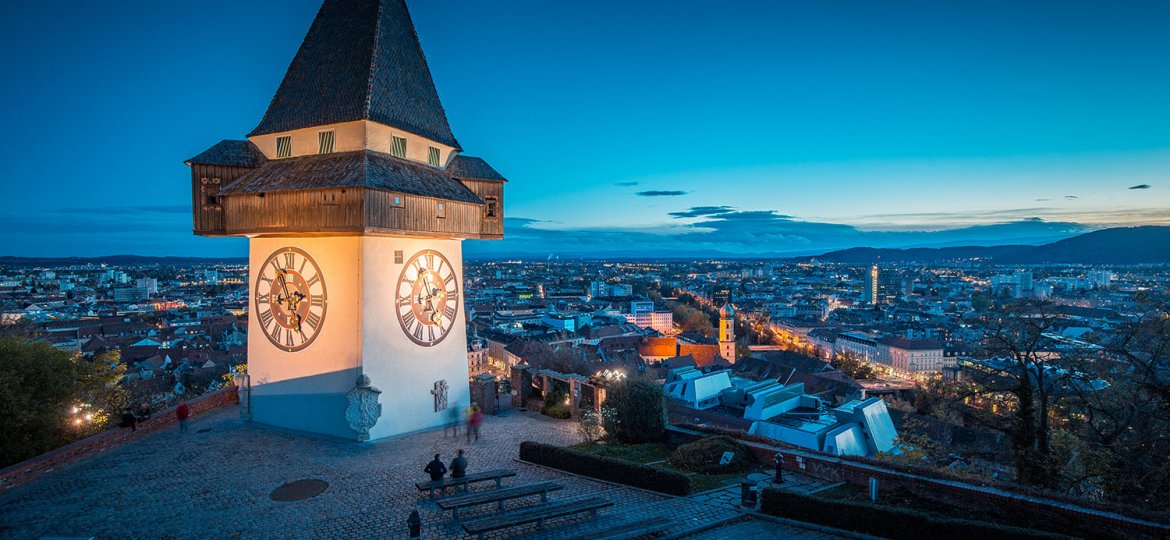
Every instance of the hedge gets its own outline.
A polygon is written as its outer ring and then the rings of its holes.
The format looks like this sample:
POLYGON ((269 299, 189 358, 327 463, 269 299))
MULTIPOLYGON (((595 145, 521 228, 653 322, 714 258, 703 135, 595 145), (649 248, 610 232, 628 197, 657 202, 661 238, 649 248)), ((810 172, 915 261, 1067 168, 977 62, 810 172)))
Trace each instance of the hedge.
MULTIPOLYGON (((865 464, 903 473, 912 474, 938 480, 954 481, 973 486, 990 487, 1016 494, 1025 495, 1095 510, 1117 513, 1124 516, 1162 523, 1170 522, 1170 512, 1113 501, 1098 501, 1074 496, 1048 489, 1005 481, 974 477, 970 475, 959 475, 932 467, 859 456, 835 456, 825 455, 825 459, 838 459, 844 462, 865 464)), ((726 435, 738 440, 759 443, 769 446, 815 453, 807 449, 758 436, 749 434, 742 430, 685 423, 673 424, 676 427, 706 434, 726 435)), ((1026 510, 1029 515, 1044 517, 1043 510, 1026 510)))
POLYGON ((756 461, 750 449, 740 442, 730 437, 720 435, 701 438, 694 442, 682 445, 676 448, 669 458, 671 465, 680 470, 706 473, 733 473, 744 472, 751 469, 756 461), (721 460, 725 452, 733 452, 733 457, 730 463, 722 465, 721 460))
POLYGON ((529 441, 520 443, 520 460, 550 467, 585 476, 668 494, 683 496, 690 494, 692 488, 690 478, 679 472, 639 464, 571 449, 529 441))
POLYGON ((980 521, 948 518, 919 511, 862 502, 837 500, 805 495, 769 488, 762 495, 760 511, 766 514, 894 539, 944 538, 962 540, 985 540, 992 538, 999 540, 1024 540, 1069 538, 1058 534, 980 521))

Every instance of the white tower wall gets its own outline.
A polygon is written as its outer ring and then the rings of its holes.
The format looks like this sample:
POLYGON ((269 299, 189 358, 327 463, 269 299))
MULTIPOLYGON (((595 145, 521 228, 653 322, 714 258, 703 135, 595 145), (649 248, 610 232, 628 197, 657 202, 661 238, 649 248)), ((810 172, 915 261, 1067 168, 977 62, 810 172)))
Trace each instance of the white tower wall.
POLYGON ((252 386, 252 419, 258 423, 355 440, 358 433, 346 422, 347 392, 354 388, 360 373, 369 376, 372 386, 381 390, 382 415, 370 431, 370 439, 390 437, 446 424, 450 410, 435 412, 433 389, 436 381, 446 380, 448 407, 469 408, 469 398, 461 240, 452 240, 357 236, 321 237, 251 238, 250 247, 248 367, 252 386), (255 281, 258 270, 270 253, 289 245, 308 252, 321 268, 327 291, 327 312, 319 334, 309 347, 297 352, 286 352, 275 347, 266 339, 255 314, 255 281), (460 292, 455 320, 449 334, 439 343, 428 348, 409 341, 398 321, 395 309, 395 292, 400 274, 412 255, 427 248, 441 252, 455 269, 460 292), (402 251, 402 263, 396 263, 395 251, 402 251))

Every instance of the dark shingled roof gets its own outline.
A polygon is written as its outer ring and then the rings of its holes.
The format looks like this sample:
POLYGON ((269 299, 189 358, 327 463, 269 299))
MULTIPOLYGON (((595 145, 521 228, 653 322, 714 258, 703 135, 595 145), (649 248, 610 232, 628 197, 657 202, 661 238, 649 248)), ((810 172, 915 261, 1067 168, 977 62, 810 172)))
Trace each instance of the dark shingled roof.
POLYGON ((325 0, 259 125, 250 133, 248 137, 321 125, 366 119, 401 129, 462 150, 451 131, 404 0, 325 0))
POLYGON ((185 161, 188 164, 224 165, 256 167, 266 163, 266 157, 258 150, 254 144, 246 140, 222 140, 205 151, 185 161))
POLYGON ((508 181, 482 158, 458 155, 450 162, 446 170, 448 175, 454 178, 465 179, 471 179, 508 181))
POLYGON ((221 194, 233 194, 350 187, 362 187, 478 204, 484 204, 469 188, 435 168, 371 150, 307 156, 274 160, 253 171, 247 173, 221 190, 221 194))

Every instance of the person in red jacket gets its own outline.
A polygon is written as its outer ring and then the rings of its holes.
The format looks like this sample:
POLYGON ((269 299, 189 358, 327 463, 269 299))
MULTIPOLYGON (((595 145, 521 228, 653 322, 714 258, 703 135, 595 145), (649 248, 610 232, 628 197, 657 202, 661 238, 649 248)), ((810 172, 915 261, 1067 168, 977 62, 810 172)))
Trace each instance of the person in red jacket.
POLYGON ((187 432, 187 421, 190 415, 190 409, 187 403, 184 400, 176 409, 176 416, 179 422, 180 432, 187 432))
POLYGON ((474 435, 474 441, 478 441, 480 433, 480 426, 483 420, 483 415, 477 403, 473 403, 469 416, 467 431, 467 439, 470 444, 474 435))

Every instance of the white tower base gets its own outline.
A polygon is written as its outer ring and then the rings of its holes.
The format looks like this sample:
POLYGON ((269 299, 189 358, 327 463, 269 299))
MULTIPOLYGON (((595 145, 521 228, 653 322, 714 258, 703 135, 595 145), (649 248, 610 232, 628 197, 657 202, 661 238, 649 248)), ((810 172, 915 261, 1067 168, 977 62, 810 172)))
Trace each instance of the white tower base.
POLYGON ((401 261, 408 261, 414 253, 428 248, 444 254, 456 271, 461 296, 463 292, 461 241, 367 236, 343 236, 335 237, 258 237, 250 239, 249 313, 255 313, 255 273, 270 253, 287 246, 298 247, 312 256, 321 269, 327 289, 327 311, 319 335, 306 349, 288 353, 273 346, 265 337, 256 316, 249 317, 248 369, 252 385, 252 421, 284 428, 355 440, 366 439, 347 419, 348 393, 355 388, 361 375, 369 376, 371 386, 379 389, 381 410, 367 437, 373 440, 441 426, 448 422, 450 410, 436 410, 436 382, 446 381, 446 405, 464 410, 469 406, 465 311, 460 297, 454 325, 442 342, 427 348, 409 340, 398 322, 395 307, 395 289, 404 264, 396 261, 396 251, 401 251, 401 261))

